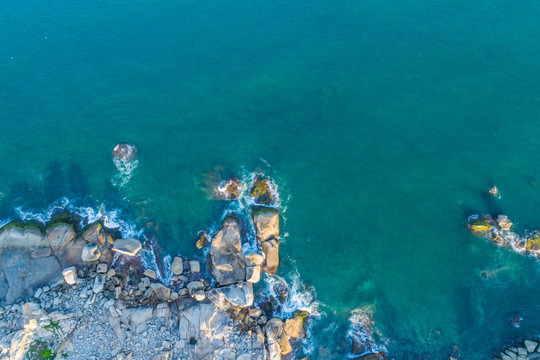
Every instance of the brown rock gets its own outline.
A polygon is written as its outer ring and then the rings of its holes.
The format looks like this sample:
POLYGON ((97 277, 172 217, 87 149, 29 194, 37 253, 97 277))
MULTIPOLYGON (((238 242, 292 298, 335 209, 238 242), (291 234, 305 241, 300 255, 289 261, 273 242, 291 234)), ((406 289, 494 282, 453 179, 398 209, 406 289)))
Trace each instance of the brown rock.
POLYGON ((263 242, 272 238, 278 238, 280 230, 279 227, 279 211, 273 208, 254 206, 252 208, 253 216, 253 220, 256 228, 257 236, 260 242, 263 242))
POLYGON ((306 336, 304 328, 303 321, 301 318, 293 318, 291 319, 286 319, 284 327, 284 331, 287 336, 295 338, 305 338, 306 336))
POLYGON ((208 236, 207 232, 203 232, 199 238, 196 243, 196 247, 199 249, 201 249, 205 247, 209 242, 208 236))

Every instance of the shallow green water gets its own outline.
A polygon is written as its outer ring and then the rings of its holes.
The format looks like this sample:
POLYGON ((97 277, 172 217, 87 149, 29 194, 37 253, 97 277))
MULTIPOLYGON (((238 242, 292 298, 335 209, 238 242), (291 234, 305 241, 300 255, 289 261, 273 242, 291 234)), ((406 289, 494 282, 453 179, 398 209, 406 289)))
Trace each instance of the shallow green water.
POLYGON ((124 216, 142 225, 148 221, 160 222, 165 251, 193 254, 196 232, 217 222, 225 205, 209 199, 201 187, 216 167, 224 177, 260 169, 277 180, 285 209, 283 230, 289 234, 283 246, 281 274, 287 276, 297 270, 305 283, 313 286, 327 315, 313 329, 315 339, 341 358, 348 349, 342 344, 350 311, 369 304, 375 307, 376 328, 395 359, 415 359, 428 352, 435 358, 447 358, 455 343, 467 359, 486 359, 508 341, 540 333, 540 274, 537 262, 467 234, 463 219, 472 212, 506 213, 522 231, 540 226, 540 171, 537 167, 540 144, 539 3, 532 1, 435 1, 428 3, 417 1, 252 2, 131 1, 9 2, 0 14, 0 155, 0 218, 13 217, 15 207, 39 211, 64 195, 83 205, 122 208, 124 216), (124 140, 137 145, 139 165, 127 185, 113 186, 117 172, 109 155, 115 144, 124 140), (504 195, 496 201, 484 193, 495 182, 504 195), (479 271, 507 266, 496 277, 484 280, 479 271), (509 320, 518 313, 524 318, 520 330, 512 327, 509 320))

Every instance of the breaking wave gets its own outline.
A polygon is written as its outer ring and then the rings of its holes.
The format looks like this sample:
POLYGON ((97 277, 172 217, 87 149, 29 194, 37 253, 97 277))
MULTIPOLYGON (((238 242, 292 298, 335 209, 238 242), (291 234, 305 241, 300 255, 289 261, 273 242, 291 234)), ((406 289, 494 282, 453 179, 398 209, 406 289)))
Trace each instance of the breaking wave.
POLYGON ((124 161, 118 158, 114 158, 113 161, 118 171, 118 173, 113 177, 111 181, 113 185, 118 187, 122 187, 128 184, 133 175, 135 174, 139 164, 139 161, 136 159, 132 161, 124 161))

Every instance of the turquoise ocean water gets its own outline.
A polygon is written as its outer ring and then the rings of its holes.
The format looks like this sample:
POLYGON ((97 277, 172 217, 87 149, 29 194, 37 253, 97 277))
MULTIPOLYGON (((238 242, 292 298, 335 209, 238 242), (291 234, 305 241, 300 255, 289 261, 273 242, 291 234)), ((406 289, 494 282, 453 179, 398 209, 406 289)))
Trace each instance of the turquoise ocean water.
POLYGON ((276 179, 282 199, 284 241, 280 275, 290 279, 298 273, 304 284, 315 292, 322 317, 312 326, 313 359, 324 354, 316 349, 326 345, 334 358, 343 358, 349 349, 346 340, 349 313, 357 308, 374 308, 377 338, 395 359, 446 359, 456 344, 465 359, 487 359, 504 345, 519 338, 540 334, 540 267, 535 260, 496 247, 467 233, 463 222, 469 213, 508 214, 520 232, 540 227, 540 71, 540 3, 531 0, 513 1, 292 1, 55 1, 5 0, 0 12, 0 219, 10 219, 25 211, 41 212, 63 196, 80 206, 121 210, 121 216, 141 227, 148 221, 160 223, 162 248, 169 253, 196 254, 196 233, 217 223, 227 204, 209 199, 204 187, 217 171, 224 177, 262 171, 276 179), (110 157, 113 146, 122 140, 137 145, 139 165, 124 184, 110 157), (497 201, 484 193, 495 182, 503 196, 497 201), (515 314, 524 318, 518 330, 509 324, 515 314), (496 276, 484 280, 480 271, 498 269, 496 276))

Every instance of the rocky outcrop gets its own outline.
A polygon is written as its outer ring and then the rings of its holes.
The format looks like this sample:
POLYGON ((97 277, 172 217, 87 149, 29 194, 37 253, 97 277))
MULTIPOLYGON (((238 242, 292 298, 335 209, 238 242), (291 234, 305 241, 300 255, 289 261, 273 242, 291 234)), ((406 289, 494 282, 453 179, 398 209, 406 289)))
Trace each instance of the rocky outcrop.
POLYGON ((220 308, 224 310, 227 310, 234 306, 237 307, 248 307, 254 304, 254 296, 252 284, 245 282, 239 283, 230 285, 223 287, 211 289, 207 293, 207 298, 220 308))
POLYGON ((135 159, 137 154, 137 148, 133 145, 125 143, 120 143, 115 146, 112 152, 112 156, 116 159, 117 159, 123 162, 129 162, 135 159))
POLYGON ((218 199, 223 200, 234 200, 238 199, 240 190, 242 186, 242 182, 236 177, 232 176, 228 181, 224 181, 220 183, 216 191, 218 199))
POLYGON ((210 249, 210 272, 220 285, 226 285, 236 283, 245 280, 246 274, 245 269, 246 265, 242 248, 240 230, 238 220, 235 215, 229 215, 223 222, 219 231, 213 236, 210 249))
POLYGON ((129 256, 136 256, 141 249, 141 242, 137 239, 131 238, 127 238, 129 239, 120 239, 115 242, 113 247, 112 250, 119 253, 129 256))
POLYGON ((257 177, 253 183, 250 190, 250 194, 255 200, 256 204, 265 204, 267 205, 271 203, 273 199, 267 180, 261 177, 257 177))
POLYGON ((501 360, 540 360, 540 339, 525 339, 521 344, 521 346, 511 346, 506 348, 498 355, 501 360))

